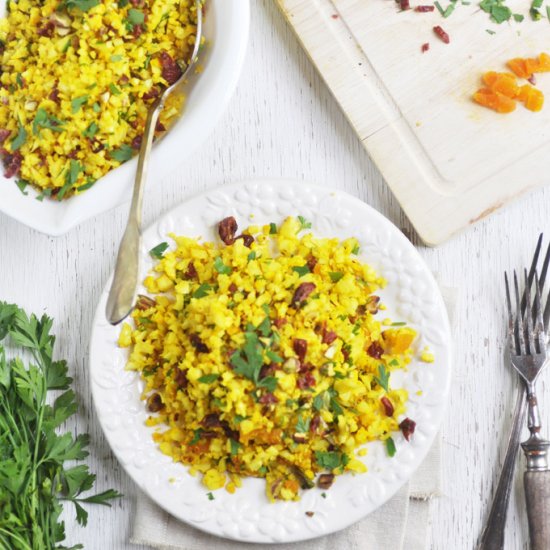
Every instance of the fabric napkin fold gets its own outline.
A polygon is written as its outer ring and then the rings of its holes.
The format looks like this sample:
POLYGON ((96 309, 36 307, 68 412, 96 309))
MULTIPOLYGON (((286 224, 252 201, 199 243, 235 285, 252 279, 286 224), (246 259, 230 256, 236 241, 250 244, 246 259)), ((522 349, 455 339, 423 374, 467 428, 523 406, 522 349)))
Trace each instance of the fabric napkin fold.
MULTIPOLYGON (((238 542, 224 539, 202 532, 178 520, 166 512, 141 492, 137 496, 132 533, 130 539, 131 543, 147 545, 160 550, 240 550, 244 547, 248 550, 330 550, 336 549, 357 550, 377 550, 384 548, 395 550, 425 550, 430 517, 431 500, 441 494, 441 442, 438 436, 426 458, 409 482, 386 503, 362 520, 342 531, 308 541, 284 544, 259 544, 238 542)), ((441 290, 452 326, 457 293, 456 289, 442 287, 441 290)))

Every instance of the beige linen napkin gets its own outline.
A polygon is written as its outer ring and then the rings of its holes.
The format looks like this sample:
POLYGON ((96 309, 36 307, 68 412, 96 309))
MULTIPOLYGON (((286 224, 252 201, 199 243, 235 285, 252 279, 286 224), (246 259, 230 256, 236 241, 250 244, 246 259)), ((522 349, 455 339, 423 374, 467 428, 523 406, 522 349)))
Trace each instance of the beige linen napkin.
MULTIPOLYGON (((179 521, 159 507, 144 494, 138 493, 132 534, 130 539, 132 543, 147 545, 162 550, 256 550, 332 550, 336 549, 357 550, 425 550, 430 516, 431 500, 441 494, 441 472, 440 439, 438 436, 425 460, 408 483, 385 504, 362 520, 342 531, 308 541, 285 544, 259 544, 231 541, 207 534, 179 521)), ((452 323, 454 316, 454 308, 456 301, 456 289, 442 288, 441 290, 452 323)))

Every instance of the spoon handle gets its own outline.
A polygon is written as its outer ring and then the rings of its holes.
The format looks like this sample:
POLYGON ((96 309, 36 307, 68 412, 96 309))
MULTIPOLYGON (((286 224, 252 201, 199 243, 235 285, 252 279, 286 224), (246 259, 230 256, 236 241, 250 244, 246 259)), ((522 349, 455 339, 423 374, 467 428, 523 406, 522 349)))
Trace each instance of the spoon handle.
POLYGON ((138 281, 141 240, 141 227, 143 192, 153 140, 154 132, 161 111, 163 107, 166 94, 162 94, 160 98, 149 109, 141 144, 132 199, 126 228, 120 244, 112 283, 108 298, 106 309, 106 315, 109 322, 114 325, 123 320, 130 312, 133 306, 138 281))

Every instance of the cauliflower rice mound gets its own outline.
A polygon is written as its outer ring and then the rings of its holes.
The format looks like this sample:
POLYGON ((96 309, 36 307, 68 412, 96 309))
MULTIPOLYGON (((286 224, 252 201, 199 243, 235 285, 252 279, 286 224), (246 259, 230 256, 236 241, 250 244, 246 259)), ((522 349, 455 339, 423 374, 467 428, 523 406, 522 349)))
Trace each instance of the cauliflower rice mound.
MULTIPOLYGON (((84 191, 109 171, 132 157, 139 149, 148 109, 160 92, 179 77, 192 51, 196 33, 196 11, 192 0, 47 0, 40 2, 29 0, 8 0, 8 15, 0 21, 0 53, 2 68, 0 79, 0 138, 6 177, 17 176, 20 189, 30 184, 42 191, 39 197, 50 196, 59 200, 84 191)), ((163 132, 181 111, 183 96, 169 96, 156 131, 163 132)))
POLYGON ((356 256, 359 251, 356 239, 321 239, 305 231, 311 226, 302 218, 288 218, 280 225, 252 226, 236 237, 237 226, 234 218, 223 219, 218 230, 224 243, 202 243, 194 239, 174 235, 175 249, 167 251, 165 242, 151 252, 161 259, 143 283, 153 298, 141 296, 132 315, 135 327, 123 324, 118 345, 131 348, 127 368, 139 372, 145 384, 143 396, 152 415, 146 423, 157 428, 153 436, 163 453, 203 474, 202 481, 210 491, 224 487, 232 494, 245 476, 265 478, 268 499, 298 500, 300 490, 312 487, 317 476, 317 486, 328 490, 336 474, 367 471, 356 455, 363 456, 367 450, 359 448, 368 441, 384 440, 389 454, 396 453, 391 434, 400 429, 408 440, 416 424, 405 416, 406 390, 391 388, 391 373, 409 364, 416 332, 403 324, 374 318, 382 307, 375 293, 385 282, 356 256))

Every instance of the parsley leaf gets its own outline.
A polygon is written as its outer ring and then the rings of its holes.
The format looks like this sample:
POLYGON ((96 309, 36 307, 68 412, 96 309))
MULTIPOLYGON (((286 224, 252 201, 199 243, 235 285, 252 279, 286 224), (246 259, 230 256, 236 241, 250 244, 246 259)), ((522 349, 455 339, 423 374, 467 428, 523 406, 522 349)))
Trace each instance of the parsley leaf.
POLYGON ((381 364, 380 364, 378 368, 379 376, 374 378, 377 383, 387 392, 389 391, 389 383, 390 373, 386 371, 385 365, 381 364))
POLYGON ((110 157, 115 160, 121 163, 125 162, 132 158, 134 151, 129 145, 123 144, 120 148, 110 151, 110 157))
POLYGON ((322 468, 329 470, 333 470, 336 468, 345 466, 349 461, 349 457, 342 453, 334 451, 329 452, 315 451, 315 458, 318 465, 322 468))
POLYGON ((215 373, 210 373, 212 374, 207 374, 200 377, 198 380, 199 383, 204 383, 208 384, 213 382, 218 379, 220 375, 215 373))
POLYGON ((65 122, 60 120, 53 116, 48 114, 46 110, 40 107, 36 112, 35 118, 33 122, 33 134, 40 136, 40 131, 42 128, 50 130, 56 132, 61 132, 64 130, 63 126, 65 122))
POLYGON ((329 274, 331 281, 335 283, 339 281, 343 278, 344 275, 343 272, 329 272, 329 274))
POLYGON ((307 229, 310 229, 312 226, 313 225, 304 218, 304 217, 299 215, 297 218, 300 223, 300 227, 299 231, 307 229))
POLYGON ((94 138, 99 129, 98 125, 94 122, 92 122, 82 133, 83 136, 92 139, 94 138))
POLYGON ((274 363, 282 363, 284 359, 279 355, 275 352, 271 350, 267 350, 266 352, 266 356, 274 363))
POLYGON ((89 98, 89 95, 84 95, 76 98, 71 101, 71 111, 74 115, 75 114, 79 111, 84 104, 86 104, 89 98))
POLYGON ((18 132, 15 138, 12 140, 11 145, 11 151, 14 152, 18 150, 26 141, 27 137, 27 133, 20 121, 19 123, 19 127, 18 132))
POLYGON ((308 273, 310 273, 310 270, 308 266, 306 265, 302 266, 296 266, 291 269, 297 273, 298 273, 299 277, 301 277, 307 274, 308 273))
POLYGON ((207 495, 208 500, 213 501, 215 498, 212 492, 208 492, 207 495))
POLYGON ((17 186, 23 195, 28 195, 28 193, 26 190, 26 188, 29 184, 29 182, 23 179, 20 179, 15 182, 17 186))
POLYGON ((228 275, 232 273, 232 271, 231 267, 227 266, 224 264, 222 259, 219 256, 215 258, 214 264, 214 268, 218 273, 228 275))
POLYGON ((212 286, 206 283, 203 283, 196 289, 192 295, 193 298, 198 298, 196 299, 202 298, 208 295, 208 293, 212 290, 212 286))
POLYGON ((390 437, 386 440, 385 444, 387 452, 390 457, 393 457, 396 453, 396 449, 395 444, 392 438, 390 437))
POLYGON ((249 418, 249 416, 243 416, 236 414, 234 418, 234 420, 235 424, 239 424, 243 421, 249 418))
POLYGON ((264 387, 266 388, 268 392, 273 393, 275 390, 277 386, 278 382, 277 378, 272 376, 267 377, 263 378, 258 382, 257 387, 264 387))
POLYGON ((65 179, 65 183, 56 196, 57 201, 61 201, 69 190, 73 187, 77 180, 79 174, 83 169, 82 165, 77 161, 71 158, 70 162, 69 169, 66 174, 65 179))
POLYGON ((275 223, 271 222, 269 226, 270 228, 269 233, 272 234, 276 234, 277 232, 277 227, 275 223))
POLYGON ((67 9, 72 8, 76 8, 84 12, 88 11, 99 4, 101 0, 64 0, 63 4, 67 9))
POLYGON ((156 259, 161 260, 164 256, 164 254, 169 247, 168 243, 166 242, 161 242, 149 251, 150 256, 154 259, 156 259))
POLYGON ((132 32, 135 26, 143 25, 145 17, 143 12, 134 8, 129 8, 126 22, 126 26, 129 31, 132 32))
POLYGON ((120 89, 115 85, 112 83, 110 83, 109 86, 110 92, 114 95, 120 95, 121 93, 120 89))
POLYGON ((229 439, 230 443, 230 452, 231 456, 234 456, 238 454, 240 447, 241 449, 241 444, 237 441, 232 438, 229 439))
POLYGON ((202 433, 203 430, 199 428, 199 429, 194 430, 194 434, 192 439, 190 440, 189 445, 194 445, 200 441, 202 433))
POLYGON ((230 362, 234 367, 236 372, 248 379, 258 383, 259 373, 263 364, 263 359, 262 348, 257 333, 248 330, 245 334, 245 343, 242 349, 234 352, 231 357, 230 362))
POLYGON ((298 418, 295 429, 299 433, 305 433, 309 432, 310 423, 311 419, 309 417, 304 419, 301 414, 299 416, 298 414, 298 418))

